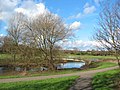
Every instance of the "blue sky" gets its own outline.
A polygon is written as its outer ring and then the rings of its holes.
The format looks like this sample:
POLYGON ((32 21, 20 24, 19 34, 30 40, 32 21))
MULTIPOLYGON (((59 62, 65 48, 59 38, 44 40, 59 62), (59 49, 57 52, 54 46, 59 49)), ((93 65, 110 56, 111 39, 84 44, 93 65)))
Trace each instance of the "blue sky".
POLYGON ((42 13, 46 9, 51 12, 60 16, 65 22, 68 25, 74 30, 74 34, 75 38, 72 40, 65 43, 61 43, 64 44, 61 46, 66 46, 63 48, 71 49, 74 47, 76 47, 82 50, 94 49, 95 45, 97 45, 97 42, 93 41, 91 41, 91 38, 94 33, 95 29, 94 29, 97 25, 97 19, 99 15, 100 9, 100 5, 98 4, 104 0, 4 0, 4 2, 1 0, 0 1, 0 5, 2 8, 0 14, 0 35, 5 35, 7 34, 5 30, 6 28, 7 30, 7 21, 14 11, 15 12, 22 12, 28 14, 26 15, 30 14, 29 16, 31 15, 30 12, 30 10, 34 10, 32 12, 32 14, 37 14, 37 12, 38 12, 42 13), (38 7, 39 5, 39 9, 38 7), (37 11, 36 10, 37 7, 37 11))
POLYGON ((96 24, 99 11, 98 2, 95 2, 95 0, 52 0, 48 1, 50 0, 45 0, 45 3, 48 8, 50 8, 50 12, 51 11, 58 14, 59 15, 64 19, 65 19, 66 23, 70 24, 76 21, 81 23, 80 28, 78 31, 77 29, 75 33, 76 37, 78 37, 82 40, 89 40, 92 34, 93 34, 94 28, 94 27, 96 24), (84 12, 85 6, 86 5, 88 4, 88 9, 91 9, 89 8, 94 7, 93 9, 95 9, 85 14, 84 12), (81 15, 79 16, 77 18, 77 15, 81 15))

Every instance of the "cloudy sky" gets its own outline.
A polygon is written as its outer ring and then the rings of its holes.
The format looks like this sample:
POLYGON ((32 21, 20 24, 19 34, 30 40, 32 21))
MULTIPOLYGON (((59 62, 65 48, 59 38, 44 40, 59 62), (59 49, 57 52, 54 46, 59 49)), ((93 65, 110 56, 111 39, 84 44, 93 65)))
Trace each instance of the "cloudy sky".
POLYGON ((92 40, 91 39, 91 38, 94 33, 95 29, 94 29, 97 25, 97 19, 99 15, 100 9, 100 4, 98 4, 104 0, 4 0, 0 0, 0 36, 8 34, 6 32, 7 26, 7 22, 9 18, 12 14, 12 13, 17 12, 21 12, 27 15, 28 16, 34 16, 40 13, 42 13, 47 10, 53 13, 58 15, 64 20, 66 24, 70 26, 74 31, 75 38, 69 41, 66 40, 63 44, 64 48, 71 49, 74 47, 76 47, 80 49, 80 50, 84 50, 93 49, 95 45, 98 45, 98 43, 92 40))

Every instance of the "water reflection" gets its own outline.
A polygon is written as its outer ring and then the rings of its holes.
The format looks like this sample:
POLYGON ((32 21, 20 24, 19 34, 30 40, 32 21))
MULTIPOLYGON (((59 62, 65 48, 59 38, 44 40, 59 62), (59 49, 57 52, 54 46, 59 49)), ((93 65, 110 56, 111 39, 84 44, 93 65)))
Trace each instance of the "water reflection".
POLYGON ((3 67, 0 67, 0 74, 4 73, 3 72, 3 67))
POLYGON ((64 63, 62 63, 57 66, 57 69, 61 69, 74 68, 79 68, 84 65, 86 64, 83 62, 68 62, 66 63, 62 64, 64 63))

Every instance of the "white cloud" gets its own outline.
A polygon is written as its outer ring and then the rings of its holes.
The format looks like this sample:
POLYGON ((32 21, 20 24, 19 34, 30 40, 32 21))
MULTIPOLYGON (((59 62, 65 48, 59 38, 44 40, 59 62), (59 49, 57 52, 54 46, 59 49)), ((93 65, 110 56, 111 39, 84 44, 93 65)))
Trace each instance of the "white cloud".
POLYGON ((70 26, 70 30, 71 29, 75 30, 80 29, 81 23, 78 21, 73 22, 70 26))
POLYGON ((42 3, 38 3, 40 4, 36 4, 37 6, 37 10, 40 12, 38 13, 43 13, 47 10, 44 4, 42 3))
POLYGON ((26 9, 22 8, 16 8, 15 11, 16 12, 25 14, 26 13, 26 9))
POLYGON ((68 19, 78 19, 83 17, 89 14, 95 13, 93 12, 96 11, 95 5, 94 7, 92 4, 92 6, 87 2, 83 7, 83 9, 84 7, 83 12, 79 12, 79 13, 68 17, 68 19))
MULTIPOLYGON (((0 20, 1 20, 6 23, 6 26, 9 19, 13 14, 13 13, 18 12, 18 13, 22 13, 30 17, 32 16, 36 16, 37 15, 46 12, 44 11, 48 11, 49 13, 49 11, 45 6, 43 3, 37 3, 36 5, 35 0, 3 0, 5 1, 1 0, 0 1, 0 20)), ((0 27, 6 30, 7 28, 7 26, 3 27, 0 27)))
POLYGON ((78 14, 70 16, 70 17, 67 18, 69 19, 78 19, 82 17, 82 15, 83 14, 79 13, 78 14))
POLYGON ((9 28, 6 26, 4 26, 3 29, 5 29, 5 30, 9 28))
POLYGON ((9 17, 11 17, 12 13, 16 12, 26 14, 28 16, 35 16, 42 13, 46 11, 48 11, 43 3, 39 3, 37 4, 33 1, 35 0, 22 0, 24 1, 20 0, 3 0, 5 1, 0 0, 0 20, 8 20, 9 17))
POLYGON ((4 35, 5 34, 0 34, 0 37, 3 37, 4 35))
POLYGON ((86 3, 84 6, 83 14, 84 13, 85 14, 89 14, 93 13, 96 9, 95 6, 90 6, 89 3, 86 3))
POLYGON ((91 5, 87 2, 84 6, 84 8, 86 8, 90 6, 91 5))
POLYGON ((61 44, 64 49, 73 49, 75 47, 79 49, 80 50, 88 50, 97 49, 97 47, 101 47, 101 44, 99 42, 95 41, 86 41, 80 40, 76 40, 74 41, 70 41, 62 42, 61 44))
POLYGON ((31 17, 32 16, 36 16, 37 15, 45 12, 48 11, 43 3, 36 4, 32 1, 27 1, 25 2, 24 2, 22 6, 18 8, 15 9, 16 12, 25 14, 26 15, 31 17), (31 8, 31 6, 32 6, 32 7, 31 8))
POLYGON ((21 1, 19 0, 3 0, 5 1, 1 0, 0 1, 0 19, 3 20, 9 17, 19 3, 21 1))
POLYGON ((20 0, 3 0, 5 1, 0 0, 0 9, 3 11, 9 11, 13 10, 16 6, 16 4, 17 6, 20 0))

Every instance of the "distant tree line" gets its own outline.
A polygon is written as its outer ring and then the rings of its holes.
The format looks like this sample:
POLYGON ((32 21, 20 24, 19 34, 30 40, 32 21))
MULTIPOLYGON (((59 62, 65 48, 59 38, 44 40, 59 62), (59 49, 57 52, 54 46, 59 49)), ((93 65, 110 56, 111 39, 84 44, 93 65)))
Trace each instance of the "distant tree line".
POLYGON ((105 51, 101 50, 97 51, 99 50, 93 50, 81 51, 77 50, 79 51, 73 50, 64 50, 63 52, 67 54, 81 55, 87 55, 100 56, 108 56, 112 55, 110 56, 114 55, 114 51, 106 51, 104 50, 105 51))

